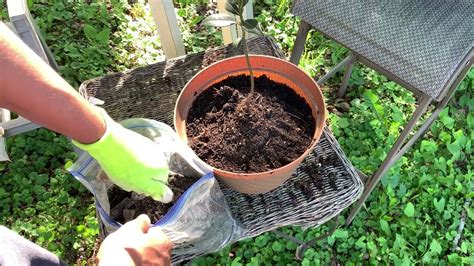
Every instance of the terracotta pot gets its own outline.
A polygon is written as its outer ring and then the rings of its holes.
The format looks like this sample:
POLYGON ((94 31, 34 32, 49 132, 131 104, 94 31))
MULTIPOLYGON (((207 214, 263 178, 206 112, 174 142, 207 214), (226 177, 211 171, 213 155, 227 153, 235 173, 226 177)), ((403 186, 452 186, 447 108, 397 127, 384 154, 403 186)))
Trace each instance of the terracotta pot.
MULTIPOLYGON (((302 96, 311 107, 316 127, 311 146, 299 157, 291 163, 282 167, 269 171, 258 173, 235 173, 217 169, 213 167, 215 176, 227 186, 241 193, 254 194, 264 193, 272 190, 279 186, 293 174, 298 166, 303 160, 314 148, 321 136, 325 122, 325 105, 322 93, 319 87, 312 78, 292 63, 274 57, 258 55, 252 55, 250 58, 255 77, 266 75, 273 81, 285 84, 294 90, 298 95, 302 96)), ((187 84, 180 94, 175 108, 174 119, 175 128, 181 139, 187 143, 186 128, 186 120, 190 109, 197 96, 212 85, 225 79, 230 76, 242 74, 248 74, 248 70, 244 56, 237 56, 217 62, 207 67, 194 76, 187 84)))

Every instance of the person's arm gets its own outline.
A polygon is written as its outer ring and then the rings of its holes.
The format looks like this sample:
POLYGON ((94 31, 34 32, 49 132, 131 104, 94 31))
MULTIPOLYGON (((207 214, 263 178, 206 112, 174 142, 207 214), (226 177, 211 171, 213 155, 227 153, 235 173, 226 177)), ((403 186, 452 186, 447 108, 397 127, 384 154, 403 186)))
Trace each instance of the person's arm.
POLYGON ((8 109, 38 124, 85 144, 99 140, 105 131, 105 124, 100 114, 63 79, 48 65, 8 29, 4 23, 0 22, 0 107, 8 109))
POLYGON ((6 108, 34 122, 71 138, 76 146, 86 151, 97 160, 111 181, 126 191, 132 191, 150 196, 156 200, 166 203, 172 201, 173 193, 166 185, 168 178, 168 165, 161 150, 150 140, 138 134, 124 128, 109 117, 105 111, 95 107, 89 103, 83 98, 64 80, 7 28, 5 24, 0 22, 0 107, 6 108))
MULTIPOLYGON (((173 195, 172 191, 167 187, 168 169, 166 161, 158 146, 150 140, 121 126, 110 118, 104 110, 94 107, 84 99, 64 80, 21 41, 0 21, 0 107, 6 108, 40 125, 72 138, 74 144, 88 152, 100 164, 110 180, 126 191, 133 191, 150 196, 162 202, 171 202, 173 195)), ((171 245, 167 236, 159 229, 150 227, 150 219, 143 215, 121 227, 118 231, 108 236, 101 246, 98 257, 100 264, 133 265, 137 263, 157 263, 157 265, 169 265, 171 245)))

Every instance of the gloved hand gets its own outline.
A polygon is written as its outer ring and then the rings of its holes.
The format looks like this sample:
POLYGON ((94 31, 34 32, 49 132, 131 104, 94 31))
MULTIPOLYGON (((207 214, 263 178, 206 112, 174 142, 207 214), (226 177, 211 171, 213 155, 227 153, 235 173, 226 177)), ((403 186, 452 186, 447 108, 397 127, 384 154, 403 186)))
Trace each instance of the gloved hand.
POLYGON ((165 203, 171 202, 173 197, 173 193, 167 184, 169 169, 165 158, 158 145, 149 139, 139 134, 125 128, 109 117, 105 110, 98 108, 102 114, 106 125, 106 132, 97 142, 90 144, 83 144, 73 140, 73 144, 87 152, 98 162, 111 181, 126 191, 132 191, 150 196, 155 200, 165 203))

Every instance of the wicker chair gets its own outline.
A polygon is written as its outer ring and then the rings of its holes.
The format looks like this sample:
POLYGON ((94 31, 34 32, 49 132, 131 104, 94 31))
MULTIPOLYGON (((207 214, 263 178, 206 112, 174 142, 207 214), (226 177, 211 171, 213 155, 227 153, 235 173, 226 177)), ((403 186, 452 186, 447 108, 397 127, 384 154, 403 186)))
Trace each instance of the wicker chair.
MULTIPOLYGON (((344 154, 329 130, 325 128, 322 136, 314 151, 309 155, 289 180, 277 189, 258 195, 245 195, 222 186, 222 190, 233 215, 246 230, 242 239, 256 236, 286 226, 299 226, 305 228, 319 226, 332 219, 358 199, 362 193, 363 185, 356 171, 344 154)), ((184 86, 200 69, 216 61, 243 53, 242 49, 237 52, 231 44, 178 58, 171 59, 131 70, 112 74, 84 82, 80 88, 80 93, 90 100, 99 99, 104 102, 103 107, 111 117, 118 121, 132 117, 150 118, 173 125, 173 111, 177 97, 184 86)), ((283 54, 272 40, 266 37, 259 37, 248 40, 248 45, 251 53, 268 55, 283 58, 283 54)), ((300 245, 297 251, 297 257, 301 258, 303 251, 315 241, 305 242, 275 230, 278 235, 286 237, 300 245)), ((173 257, 173 262, 178 263, 203 254, 190 253, 173 257)))
POLYGON ((385 1, 295 0, 292 10, 293 14, 302 17, 297 37, 290 61, 297 65, 302 54, 308 31, 313 28, 351 50, 350 55, 329 72, 317 81, 320 85, 345 66, 345 70, 338 96, 344 96, 354 63, 359 62, 379 72, 418 95, 418 107, 380 167, 372 176, 366 178, 364 193, 355 205, 346 221, 347 226, 351 222, 374 188, 389 169, 429 128, 449 101, 457 87, 472 65, 474 53, 474 3, 470 1, 419 1, 415 0, 397 1, 385 1), (433 112, 414 133, 410 138, 410 133, 431 104, 435 106, 433 112))

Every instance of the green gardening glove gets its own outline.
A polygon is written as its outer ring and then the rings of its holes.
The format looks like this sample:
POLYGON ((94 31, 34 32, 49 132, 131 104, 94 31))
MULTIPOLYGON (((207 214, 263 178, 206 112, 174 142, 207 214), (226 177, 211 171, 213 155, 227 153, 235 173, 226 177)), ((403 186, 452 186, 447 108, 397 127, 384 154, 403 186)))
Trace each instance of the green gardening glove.
POLYGON ((169 169, 165 158, 158 145, 149 139, 139 134, 125 128, 109 117, 105 110, 98 108, 101 112, 106 124, 106 132, 97 142, 90 144, 83 144, 73 140, 73 144, 87 152, 99 163, 110 180, 121 188, 126 191, 132 191, 150 196, 155 200, 165 203, 170 203, 173 197, 173 193, 167 184, 169 169))

